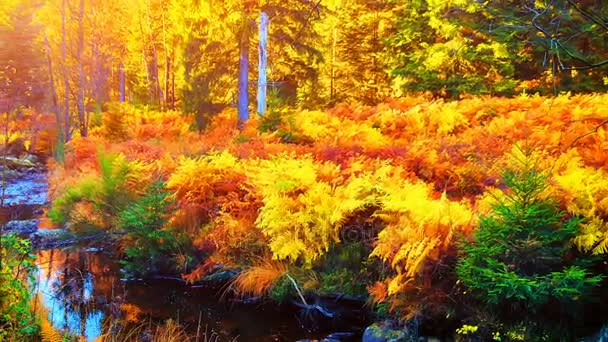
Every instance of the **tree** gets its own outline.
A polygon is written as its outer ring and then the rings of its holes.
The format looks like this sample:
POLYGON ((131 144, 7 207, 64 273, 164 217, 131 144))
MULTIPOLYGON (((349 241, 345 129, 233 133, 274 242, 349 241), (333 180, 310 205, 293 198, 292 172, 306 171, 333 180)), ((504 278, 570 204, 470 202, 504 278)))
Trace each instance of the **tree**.
POLYGON ((78 49, 77 53, 78 67, 78 87, 77 100, 80 135, 86 138, 88 129, 88 123, 85 106, 85 82, 83 53, 84 51, 84 0, 79 0, 78 27, 78 49))
POLYGON ((506 43, 498 41, 478 27, 485 23, 481 5, 474 1, 464 0, 453 0, 444 2, 416 1, 401 5, 397 10, 397 29, 389 41, 393 52, 392 71, 404 91, 429 91, 436 95, 454 98, 464 93, 475 94, 507 94, 515 87, 514 72, 514 63, 518 58, 517 51, 510 51, 506 43))
POLYGON ((349 0, 344 2, 338 12, 336 25, 332 44, 335 44, 335 48, 332 52, 333 67, 332 78, 332 101, 358 101, 368 104, 374 104, 391 95, 391 79, 386 61, 389 59, 387 46, 385 42, 392 32, 392 10, 394 6, 389 1, 383 0, 366 1, 362 0, 349 0))
POLYGON ((0 25, 0 112, 9 112, 20 106, 31 106, 41 109, 47 99, 45 95, 45 89, 48 85, 48 80, 40 75, 45 75, 44 53, 43 47, 39 39, 40 26, 35 23, 35 4, 29 1, 20 2, 1 10, 6 22, 0 25))
POLYGON ((469 290, 494 312, 502 314, 515 324, 521 323, 521 320, 542 321, 543 314, 537 313, 552 303, 560 304, 564 309, 559 312, 576 317, 575 304, 588 297, 592 289, 601 283, 603 276, 594 274, 584 267, 583 259, 574 257, 569 253, 573 247, 570 242, 577 234, 580 221, 577 217, 568 217, 559 209, 555 200, 547 194, 547 175, 537 168, 537 162, 530 151, 522 151, 515 155, 515 167, 505 172, 502 179, 509 190, 499 194, 490 214, 482 217, 471 241, 461 243, 462 254, 456 266, 457 276, 469 290))

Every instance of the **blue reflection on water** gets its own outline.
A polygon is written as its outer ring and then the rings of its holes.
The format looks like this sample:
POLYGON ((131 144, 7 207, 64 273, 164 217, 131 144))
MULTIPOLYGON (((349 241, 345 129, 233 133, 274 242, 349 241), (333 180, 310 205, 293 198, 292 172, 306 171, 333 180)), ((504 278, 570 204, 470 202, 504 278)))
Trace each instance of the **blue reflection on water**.
POLYGON ((94 290, 93 275, 85 271, 73 275, 67 279, 64 278, 65 274, 62 270, 50 270, 39 266, 38 275, 38 286, 41 304, 45 307, 48 313, 48 319, 54 327, 61 331, 65 331, 72 335, 78 335, 83 337, 88 341, 94 342, 102 333, 102 323, 105 315, 104 312, 94 307, 93 296, 94 290))

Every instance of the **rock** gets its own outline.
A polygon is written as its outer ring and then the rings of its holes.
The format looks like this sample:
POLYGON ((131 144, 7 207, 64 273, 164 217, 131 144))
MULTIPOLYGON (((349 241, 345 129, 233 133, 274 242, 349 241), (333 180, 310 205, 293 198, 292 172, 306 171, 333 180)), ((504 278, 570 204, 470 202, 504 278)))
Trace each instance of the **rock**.
POLYGON ((581 342, 608 342, 608 325, 604 325, 594 336, 581 340, 581 342))
POLYGON ((333 339, 339 339, 337 340, 352 338, 355 334, 351 332, 336 332, 327 336, 326 338, 333 339))
POLYGON ((35 170, 37 165, 29 160, 25 159, 19 159, 15 157, 11 156, 4 157, 0 157, 0 165, 6 165, 7 169, 16 171, 25 172, 31 170, 35 170))
POLYGON ((367 327, 363 333, 362 342, 403 342, 416 341, 415 337, 410 334, 405 330, 401 329, 393 323, 389 321, 375 323, 367 327))
POLYGON ((36 155, 32 154, 29 154, 22 158, 21 159, 22 161, 29 162, 33 164, 40 164, 40 160, 39 159, 36 155))
POLYGON ((226 283, 233 279, 233 278, 237 276, 240 271, 235 269, 227 269, 229 270, 217 272, 207 276, 200 280, 203 282, 210 282, 222 284, 226 283))
POLYGON ((350 332, 337 332, 329 335, 324 338, 319 340, 315 339, 304 339, 296 341, 297 342, 337 342, 352 341, 355 336, 355 334, 350 332))
POLYGON ((35 219, 25 220, 12 221, 8 222, 5 226, 5 232, 18 234, 22 236, 29 235, 35 233, 38 229, 39 220, 35 219))
POLYGON ((50 248, 54 248, 62 246, 69 245, 73 242, 74 235, 66 230, 64 229, 40 229, 30 235, 30 239, 35 246, 43 249, 50 248))

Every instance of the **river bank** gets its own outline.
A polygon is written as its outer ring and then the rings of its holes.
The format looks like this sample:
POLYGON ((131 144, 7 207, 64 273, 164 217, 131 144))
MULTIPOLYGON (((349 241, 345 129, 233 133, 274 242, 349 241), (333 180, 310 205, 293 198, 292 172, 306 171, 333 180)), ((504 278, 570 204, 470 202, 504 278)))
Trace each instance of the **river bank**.
POLYGON ((0 211, 5 233, 15 233, 30 240, 35 249, 37 272, 32 290, 52 326, 59 331, 89 341, 95 341, 106 333, 108 322, 112 321, 134 327, 143 324, 160 324, 168 320, 175 320, 192 336, 202 336, 203 330, 214 341, 294 341, 298 340, 359 341, 370 318, 368 310, 361 300, 347 296, 334 295, 323 298, 307 298, 310 302, 331 312, 326 316, 290 302, 279 304, 260 298, 235 298, 227 287, 229 281, 237 274, 237 270, 220 271, 189 285, 177 275, 152 275, 144 279, 127 279, 121 274, 116 247, 118 235, 107 233, 83 235, 50 225, 46 217, 48 185, 44 166, 33 157, 21 158, 7 158, 8 169, 12 171, 7 178, 5 201, 0 211), (31 164, 20 160, 35 160, 31 164))

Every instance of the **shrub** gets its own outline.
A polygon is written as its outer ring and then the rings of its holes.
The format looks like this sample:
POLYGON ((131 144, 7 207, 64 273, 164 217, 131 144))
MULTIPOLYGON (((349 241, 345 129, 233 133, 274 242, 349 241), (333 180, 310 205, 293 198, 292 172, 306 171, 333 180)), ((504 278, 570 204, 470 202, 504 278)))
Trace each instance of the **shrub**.
POLYGON ((0 243, 0 341, 24 341, 33 340, 38 330, 38 324, 30 304, 31 300, 28 283, 34 281, 33 275, 36 269, 34 256, 29 242, 13 234, 1 235, 0 243))
POLYGON ((173 230, 167 227, 168 218, 172 211, 172 203, 169 197, 170 193, 166 191, 162 182, 154 182, 149 186, 145 195, 131 204, 120 213, 117 228, 125 231, 126 235, 122 242, 125 259, 121 261, 123 271, 129 275, 140 276, 166 270, 173 270, 177 268, 176 258, 186 245, 184 239, 173 230))
POLYGON ((602 276, 592 274, 583 267, 581 261, 571 256, 572 245, 571 240, 576 236, 580 220, 573 217, 569 218, 558 207, 556 202, 547 192, 547 175, 538 170, 530 153, 525 153, 518 168, 506 171, 503 176, 505 185, 510 189, 498 195, 490 213, 480 219, 478 228, 474 233, 472 241, 465 241, 461 243, 462 254, 456 266, 457 277, 491 310, 507 312, 508 317, 524 318, 526 314, 533 314, 546 307, 547 303, 559 303, 564 306, 585 300, 592 289, 600 283, 602 276))
POLYGON ((128 162, 123 154, 106 154, 99 151, 98 159, 99 174, 91 173, 81 173, 75 183, 67 187, 62 194, 53 201, 49 216, 55 223, 70 223, 73 229, 80 230, 86 230, 86 228, 114 228, 116 218, 121 210, 137 197, 137 191, 143 187, 148 181, 146 175, 149 168, 140 162, 128 162))

